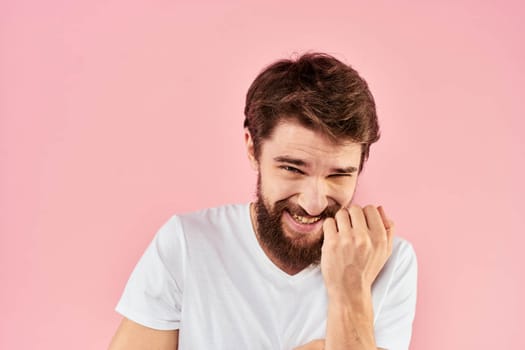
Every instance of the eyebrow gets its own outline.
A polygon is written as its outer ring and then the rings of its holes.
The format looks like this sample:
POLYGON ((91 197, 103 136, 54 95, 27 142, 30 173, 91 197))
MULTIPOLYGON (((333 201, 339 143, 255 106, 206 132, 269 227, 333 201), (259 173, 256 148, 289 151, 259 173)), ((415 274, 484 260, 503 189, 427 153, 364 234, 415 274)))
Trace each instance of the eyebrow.
MULTIPOLYGON (((277 156, 279 157, 274 157, 274 161, 281 163, 286 163, 294 165, 308 168, 309 164, 306 162, 300 159, 294 158, 287 156, 277 156)), ((357 168, 353 166, 347 166, 349 167, 337 168, 332 168, 331 171, 332 172, 340 174, 351 173, 357 172, 357 168)))

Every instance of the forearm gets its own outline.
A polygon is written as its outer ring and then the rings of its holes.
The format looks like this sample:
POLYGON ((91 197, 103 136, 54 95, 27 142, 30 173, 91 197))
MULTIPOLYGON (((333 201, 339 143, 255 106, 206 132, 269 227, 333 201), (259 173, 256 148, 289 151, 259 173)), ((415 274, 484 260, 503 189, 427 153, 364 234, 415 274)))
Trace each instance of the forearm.
POLYGON ((363 209, 353 204, 350 208, 338 210, 334 219, 326 218, 323 224, 324 240, 322 249, 321 268, 328 296, 328 307, 325 346, 325 350, 376 350, 374 331, 374 315, 371 291, 371 286, 391 254, 392 246, 393 224, 389 221, 381 207, 367 206, 363 209))
POLYGON ((356 293, 350 297, 345 298, 335 297, 329 298, 327 320, 327 324, 325 346, 325 350, 377 350, 374 338, 373 313, 372 299, 370 291, 366 292, 356 293))

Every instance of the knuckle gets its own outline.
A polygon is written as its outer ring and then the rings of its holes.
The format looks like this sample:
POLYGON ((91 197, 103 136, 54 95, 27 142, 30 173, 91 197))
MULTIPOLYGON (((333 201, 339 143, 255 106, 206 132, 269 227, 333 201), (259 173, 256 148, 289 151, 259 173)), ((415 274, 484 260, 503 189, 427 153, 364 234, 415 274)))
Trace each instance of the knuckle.
POLYGON ((376 207, 372 205, 366 205, 363 209, 364 211, 368 213, 369 212, 373 212, 377 211, 376 207))
POLYGON ((340 243, 343 248, 347 248, 353 245, 354 245, 354 237, 352 237, 344 236, 340 238, 340 243))
POLYGON ((348 217, 348 212, 346 211, 347 210, 341 209, 337 211, 335 215, 335 219, 340 220, 344 218, 345 216, 348 217))
POLYGON ((384 249, 388 247, 388 240, 386 236, 382 236, 381 239, 374 241, 374 246, 378 248, 376 249, 384 249))
POLYGON ((352 204, 349 208, 349 210, 354 211, 360 211, 362 210, 361 206, 360 206, 356 204, 352 204))
POLYGON ((356 250, 359 254, 365 256, 363 255, 368 255, 368 254, 370 251, 371 250, 369 245, 365 243, 364 243, 357 245, 356 250))
POLYGON ((360 227, 355 229, 355 235, 361 239, 364 239, 369 238, 370 234, 368 228, 364 227, 360 227))
POLYGON ((326 229, 330 229, 335 225, 335 221, 334 218, 326 218, 323 223, 323 228, 326 229))
POLYGON ((355 244, 359 247, 367 247, 367 248, 371 246, 371 240, 365 235, 356 235, 354 238, 354 240, 355 244))

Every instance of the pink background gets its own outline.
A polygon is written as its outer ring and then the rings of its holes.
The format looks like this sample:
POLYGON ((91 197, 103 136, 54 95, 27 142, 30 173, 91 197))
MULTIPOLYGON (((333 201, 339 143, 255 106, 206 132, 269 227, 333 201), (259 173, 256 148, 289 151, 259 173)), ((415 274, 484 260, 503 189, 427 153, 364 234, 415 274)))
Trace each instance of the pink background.
POLYGON ((199 2, 153 1, 49 1, 3 0, 0 5, 0 349, 105 349, 121 318, 113 310, 130 273, 155 231, 172 214, 230 202, 246 202, 252 198, 255 177, 244 154, 242 131, 244 94, 255 75, 272 60, 312 49, 331 53, 355 66, 369 82, 377 101, 383 136, 373 148, 358 191, 359 204, 382 203, 397 223, 397 233, 414 243, 420 267, 418 307, 411 349, 524 349, 523 322, 525 288, 522 216, 525 178, 523 129, 525 112, 523 93, 525 87, 524 8, 519 1, 437 1, 423 5, 415 1, 256 1, 199 2))

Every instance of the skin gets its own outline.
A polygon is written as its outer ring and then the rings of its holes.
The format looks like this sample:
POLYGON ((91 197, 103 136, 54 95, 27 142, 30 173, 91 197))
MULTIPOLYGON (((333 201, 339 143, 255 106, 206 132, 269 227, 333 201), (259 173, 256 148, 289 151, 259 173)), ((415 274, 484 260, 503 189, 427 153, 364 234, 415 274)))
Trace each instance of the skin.
POLYGON ((174 350, 178 349, 178 330, 170 330, 166 331, 162 330, 157 330, 143 326, 124 317, 109 346, 109 350, 174 350))
MULTIPOLYGON (((253 168, 260 172, 262 180, 262 192, 267 202, 272 203, 285 199, 300 206, 308 213, 308 220, 321 214, 328 205, 338 204, 342 207, 333 218, 327 218, 313 225, 304 225, 298 229, 298 223, 291 223, 289 216, 283 214, 282 223, 285 234, 306 244, 316 241, 324 234, 321 262, 321 268, 328 296, 328 306, 326 339, 314 341, 297 348, 301 350, 318 349, 332 350, 345 349, 359 350, 363 349, 377 349, 374 338, 371 286, 390 255, 392 249, 393 225, 382 208, 369 205, 364 208, 351 204, 358 178, 357 170, 360 162, 361 146, 351 142, 335 144, 321 134, 303 127, 292 119, 278 125, 270 138, 263 142, 259 159, 255 157, 251 135, 245 130, 245 137, 249 160, 253 168)), ((291 275, 299 272, 301 268, 291 268, 279 260, 262 245, 269 258, 284 271, 291 275)))
MULTIPOLYGON (((321 261, 321 268, 328 296, 327 324, 326 337, 300 346, 295 350, 311 350, 322 349, 329 350, 350 349, 355 350, 376 349, 374 337, 371 286, 390 255, 392 247, 393 225, 381 207, 370 206, 362 207, 351 204, 357 183, 361 152, 361 145, 353 143, 334 144, 321 134, 303 127, 293 120, 288 120, 277 125, 271 137, 263 142, 259 158, 255 157, 253 141, 249 132, 245 129, 245 139, 248 157, 253 168, 260 172, 263 197, 270 204, 285 199, 300 206, 308 215, 305 219, 312 219, 321 214, 327 206, 337 204, 342 207, 333 218, 327 218, 312 224, 303 224, 291 221, 294 217, 284 214, 282 218, 283 229, 286 235, 302 244, 311 244, 324 236, 321 261)), ((178 347, 178 331, 156 331, 124 319, 113 339, 109 350, 131 349, 149 349, 172 350, 178 347)), ((291 267, 276 258, 262 243, 261 245, 269 259, 277 266, 290 275, 298 273, 303 267, 291 267)), ((253 217, 254 213, 252 204, 252 223, 256 222, 253 217)))
MULTIPOLYGON (((261 179, 261 191, 266 202, 271 205, 280 200, 286 200, 299 206, 309 214, 308 219, 314 218, 322 213, 328 206, 336 204, 343 206, 350 205, 357 183, 357 170, 359 166, 361 154, 361 145, 354 143, 349 143, 342 145, 334 145, 323 136, 303 127, 296 122, 286 121, 276 126, 270 138, 262 142, 259 160, 255 156, 253 141, 249 132, 245 129, 245 138, 248 156, 252 168, 260 173, 261 179)), ((282 215, 282 226, 286 235, 293 239, 305 241, 304 244, 310 244, 321 239, 323 232, 323 224, 322 220, 312 225, 305 225, 300 229, 290 220, 290 216, 282 215)), ((307 266, 291 268, 278 259, 259 241, 263 249, 274 264, 292 276, 307 266)), ((255 222, 254 215, 252 210, 252 222, 255 222)))

